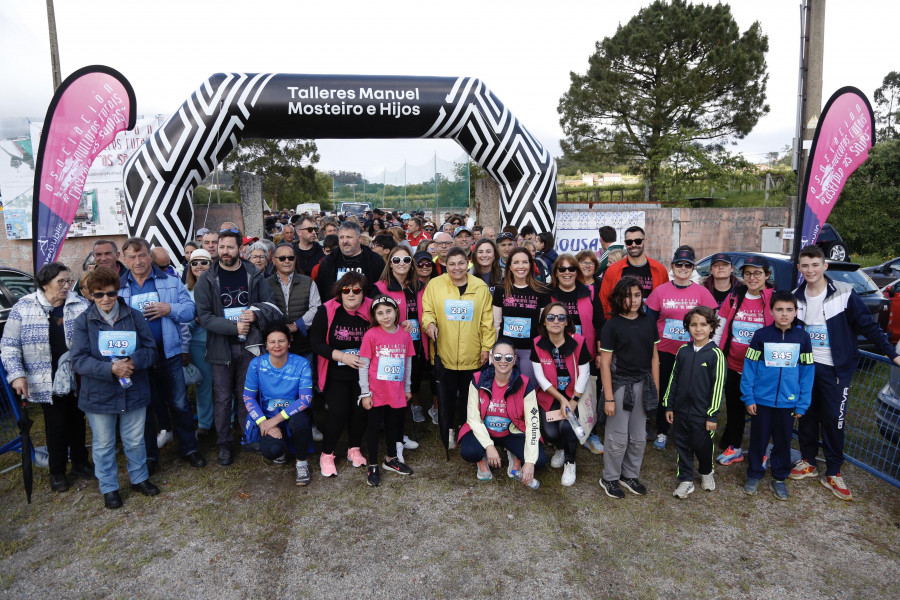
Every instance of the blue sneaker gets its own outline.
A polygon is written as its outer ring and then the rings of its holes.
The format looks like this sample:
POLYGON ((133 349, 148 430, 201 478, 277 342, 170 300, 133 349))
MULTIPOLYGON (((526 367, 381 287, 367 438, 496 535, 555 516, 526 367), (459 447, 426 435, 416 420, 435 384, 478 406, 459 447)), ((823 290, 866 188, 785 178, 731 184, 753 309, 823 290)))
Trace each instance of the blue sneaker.
POLYGON ((586 441, 585 445, 593 454, 602 455, 604 452, 604 447, 599 437, 595 434, 591 434, 586 441))
POLYGON ((784 480, 777 480, 771 479, 771 487, 777 499, 785 501, 789 499, 789 494, 784 480))
POLYGON ((756 495, 758 491, 759 479, 748 479, 743 489, 744 493, 748 495, 752 496, 756 495))
POLYGON ((733 446, 729 446, 725 451, 716 458, 716 462, 722 465, 729 465, 735 463, 741 462, 744 460, 742 450, 739 448, 734 448, 733 446))
POLYGON ((668 436, 665 434, 660 433, 656 437, 655 441, 653 443, 653 447, 657 450, 664 450, 667 442, 668 436))

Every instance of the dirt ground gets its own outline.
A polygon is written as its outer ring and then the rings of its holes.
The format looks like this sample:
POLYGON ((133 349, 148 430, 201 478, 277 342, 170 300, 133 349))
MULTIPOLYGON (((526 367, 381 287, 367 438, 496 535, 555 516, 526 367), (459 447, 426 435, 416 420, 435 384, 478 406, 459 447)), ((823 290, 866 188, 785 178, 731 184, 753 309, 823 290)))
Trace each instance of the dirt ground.
MULTIPOLYGON (((756 498, 743 495, 744 465, 718 467, 715 492, 697 491, 684 502, 673 498, 675 450, 654 451, 648 443, 642 477, 651 492, 617 501, 605 496, 598 485, 603 459, 579 448, 577 484, 569 489, 559 486, 560 470, 547 469, 537 475, 542 485, 535 491, 523 487, 496 470, 493 482, 477 482, 474 468, 455 456, 446 462, 434 425, 409 423, 407 433, 423 445, 405 456, 416 474, 406 478, 387 473, 380 489, 366 487, 364 472, 338 460, 338 478, 321 478, 316 459, 310 487, 295 487, 292 464, 279 468, 256 454, 240 454, 232 467, 221 467, 214 461, 214 440, 208 436, 200 443, 211 464, 198 471, 178 459, 172 443, 163 449, 162 471, 152 478, 163 491, 151 499, 130 491, 124 469, 119 471, 125 506, 117 511, 105 510, 95 482, 79 480, 66 494, 50 493, 46 469, 37 469, 33 504, 26 505, 19 468, 0 475, 0 598, 28 599, 79 598, 436 598, 487 597, 580 598, 878 598, 895 596, 900 586, 900 490, 850 465, 843 470, 856 500, 842 503, 814 479, 789 483, 790 501, 775 501, 765 479, 756 498)), ((0 456, 0 470, 18 463, 18 455, 0 456)))

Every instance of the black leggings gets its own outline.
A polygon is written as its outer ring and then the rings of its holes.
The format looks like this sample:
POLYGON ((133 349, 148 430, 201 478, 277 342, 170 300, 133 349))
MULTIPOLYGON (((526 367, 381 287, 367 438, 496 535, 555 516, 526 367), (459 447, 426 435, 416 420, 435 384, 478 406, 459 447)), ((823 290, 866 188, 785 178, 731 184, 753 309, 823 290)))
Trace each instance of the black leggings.
POLYGON ((451 416, 449 424, 450 427, 458 430, 460 425, 464 422, 468 398, 469 388, 475 370, 456 370, 446 369, 444 374, 440 381, 443 391, 443 395, 442 402, 449 402, 448 406, 443 409, 448 411, 451 416), (458 397, 461 401, 457 402, 458 397))
MULTIPOLYGON (((675 363, 676 356, 667 352, 658 352, 659 360, 659 368, 660 398, 663 398, 667 390, 675 363)), ((656 415, 655 417, 657 433, 669 435, 669 425, 665 417, 666 409, 661 405, 654 411, 656 415)))
POLYGON ((78 397, 73 393, 62 396, 52 396, 52 404, 44 403, 40 405, 43 411, 49 461, 49 470, 52 475, 64 476, 70 458, 73 465, 88 462, 88 453, 85 445, 86 433, 85 415, 78 407, 78 397))
MULTIPOLYGON (((578 439, 568 421, 564 419, 560 421, 547 422, 546 417, 546 411, 540 409, 541 428, 547 441, 553 442, 556 446, 565 452, 565 463, 575 463, 575 457, 578 444, 578 439)), ((560 401, 554 400, 551 406, 551 411, 560 409, 560 401)))
POLYGON ((405 408, 392 408, 389 404, 371 408, 368 413, 367 437, 369 465, 379 465, 378 449, 379 443, 379 435, 382 422, 385 426, 386 456, 391 457, 396 457, 396 443, 402 439, 402 425, 405 415, 405 408))
POLYGON ((718 444, 720 449, 725 451, 730 445, 736 449, 741 448, 746 422, 746 408, 741 395, 741 374, 728 368, 726 382, 724 388, 727 419, 723 432, 718 444))
POLYGON ((326 418, 322 449, 323 454, 333 454, 340 436, 345 426, 349 426, 348 433, 348 448, 360 447, 365 429, 366 419, 366 412, 358 402, 360 391, 358 380, 343 381, 329 377, 326 381, 324 395, 329 407, 326 418))

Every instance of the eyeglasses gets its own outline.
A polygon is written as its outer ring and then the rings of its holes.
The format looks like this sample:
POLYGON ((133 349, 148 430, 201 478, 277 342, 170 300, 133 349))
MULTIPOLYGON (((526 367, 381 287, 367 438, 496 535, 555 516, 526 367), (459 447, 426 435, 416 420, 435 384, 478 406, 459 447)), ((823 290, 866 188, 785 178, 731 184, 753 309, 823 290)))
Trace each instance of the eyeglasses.
POLYGON ((210 260, 194 260, 190 261, 190 266, 194 267, 199 266, 206 266, 210 264, 210 260))
POLYGON ((305 231, 309 233, 312 233, 317 232, 317 228, 315 227, 308 227, 304 228, 301 228, 297 230, 300 231, 305 231))
POLYGON ((629 240, 628 239, 624 240, 624 244, 627 246, 636 245, 642 245, 644 241, 644 238, 638 238, 629 240))
POLYGON ((241 233, 238 229, 232 228, 228 228, 230 229, 221 229, 218 234, 229 233, 234 233, 239 234, 241 233))
POLYGON ((547 322, 552 322, 557 321, 560 323, 565 323, 567 320, 567 314, 548 314, 546 317, 547 322))
POLYGON ((407 264, 405 265, 412 264, 412 258, 408 256, 401 257, 397 256, 393 256, 390 260, 393 265, 407 264))
POLYGON ((289 261, 293 262, 295 260, 295 256, 289 255, 287 256, 276 256, 275 259, 280 261, 283 262, 289 261))
POLYGON ((73 285, 76 281, 73 279, 59 279, 57 281, 60 286, 64 285, 69 286, 73 285))
POLYGON ((421 269, 428 268, 430 269, 433 268, 433 262, 429 261, 425 260, 427 261, 422 261, 417 264, 417 267, 421 269))
POLYGON ((497 363, 504 361, 507 363, 513 363, 516 358, 514 354, 507 354, 503 355, 498 353, 493 355, 494 362, 497 363))
POLYGON ((674 268, 685 269, 689 269, 693 268, 694 265, 690 263, 686 262, 676 262, 671 264, 674 268))
POLYGON ((100 292, 92 292, 91 295, 95 300, 100 300, 105 296, 109 298, 114 298, 118 296, 118 290, 112 290, 114 291, 100 292))
POLYGON ((584 261, 579 261, 580 266, 585 267, 590 267, 595 266, 593 262, 588 260, 584 261))
POLYGON ((424 231, 431 231, 431 232, 435 231, 435 228, 433 227, 423 227, 424 231))
POLYGON ((347 295, 351 294, 358 295, 362 293, 362 289, 359 287, 354 287, 346 286, 341 289, 343 295, 347 295))
POLYGON ((744 278, 747 279, 756 278, 760 278, 765 276, 765 272, 763 271, 754 271, 752 272, 744 272, 744 278))
POLYGON ((569 272, 574 273, 578 271, 578 267, 574 266, 561 266, 557 268, 557 271, 562 273, 567 272, 569 272))

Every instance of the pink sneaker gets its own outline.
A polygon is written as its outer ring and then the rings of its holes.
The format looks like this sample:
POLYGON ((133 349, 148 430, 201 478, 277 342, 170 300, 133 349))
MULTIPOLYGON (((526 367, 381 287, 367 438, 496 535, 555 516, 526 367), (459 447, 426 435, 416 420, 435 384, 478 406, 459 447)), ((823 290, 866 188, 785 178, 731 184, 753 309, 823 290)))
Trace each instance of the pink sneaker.
POLYGON ((331 454, 321 453, 319 464, 322 476, 327 477, 337 476, 335 464, 335 454, 331 454))
POLYGON ((353 447, 348 450, 347 456, 347 460, 350 461, 353 467, 358 468, 366 466, 367 462, 361 453, 359 447, 353 447))

